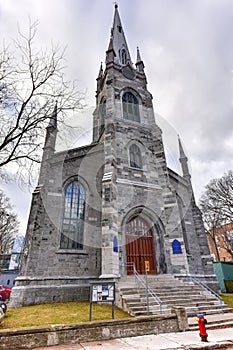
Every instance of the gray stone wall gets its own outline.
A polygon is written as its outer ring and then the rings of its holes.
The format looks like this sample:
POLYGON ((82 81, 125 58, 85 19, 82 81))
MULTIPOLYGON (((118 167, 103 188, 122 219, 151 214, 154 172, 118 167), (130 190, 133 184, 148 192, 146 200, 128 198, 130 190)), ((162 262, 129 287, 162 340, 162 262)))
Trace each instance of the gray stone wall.
POLYGON ((167 333, 181 331, 188 327, 187 323, 181 313, 182 312, 176 313, 170 315, 139 317, 132 319, 126 319, 109 321, 95 322, 89 322, 80 324, 66 325, 55 325, 48 327, 34 327, 21 329, 7 330, 0 330, 0 349, 32 349, 36 347, 70 344, 70 343, 74 344, 91 341, 105 340, 123 337, 138 336, 148 334, 156 334, 163 333, 165 328, 167 333))
POLYGON ((55 301, 78 300, 87 300, 89 293, 89 281, 98 278, 101 273, 101 185, 103 158, 102 145, 101 144, 63 153, 55 154, 46 162, 46 183, 37 187, 33 195, 31 209, 25 242, 24 255, 20 275, 16 282, 12 293, 11 302, 12 306, 55 301), (86 213, 84 227, 84 250, 72 250, 60 249, 60 243, 64 198, 64 187, 71 179, 78 179, 86 189, 86 213))

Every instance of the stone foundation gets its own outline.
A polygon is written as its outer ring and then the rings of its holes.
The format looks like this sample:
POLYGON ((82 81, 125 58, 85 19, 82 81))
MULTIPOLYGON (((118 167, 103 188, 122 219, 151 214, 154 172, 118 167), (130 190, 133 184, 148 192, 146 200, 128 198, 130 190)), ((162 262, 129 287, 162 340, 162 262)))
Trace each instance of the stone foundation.
POLYGON ((9 307, 18 307, 28 305, 40 304, 42 303, 59 302, 74 301, 89 300, 90 290, 90 286, 89 282, 98 279, 89 277, 85 278, 60 277, 40 277, 42 278, 24 277, 17 277, 14 288, 12 290, 10 302, 9 307))

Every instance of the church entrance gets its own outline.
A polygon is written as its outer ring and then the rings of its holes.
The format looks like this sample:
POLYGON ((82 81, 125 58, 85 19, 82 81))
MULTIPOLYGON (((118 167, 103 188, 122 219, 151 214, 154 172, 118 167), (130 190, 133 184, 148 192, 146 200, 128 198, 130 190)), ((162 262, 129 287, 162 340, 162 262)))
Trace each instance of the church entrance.
POLYGON ((145 220, 138 216, 132 218, 127 222, 126 227, 126 246, 127 268, 127 274, 133 274, 133 264, 139 274, 145 274, 147 267, 148 274, 156 274, 157 272, 155 261, 154 245, 153 238, 153 230, 145 220))

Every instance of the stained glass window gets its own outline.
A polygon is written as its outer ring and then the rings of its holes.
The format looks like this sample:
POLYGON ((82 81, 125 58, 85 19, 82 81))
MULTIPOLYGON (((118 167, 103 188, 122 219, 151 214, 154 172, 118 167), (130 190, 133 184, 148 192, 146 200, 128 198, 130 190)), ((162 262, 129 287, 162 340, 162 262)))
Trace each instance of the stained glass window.
POLYGON ((126 233, 127 235, 140 236, 145 236, 149 237, 153 235, 151 227, 148 224, 144 219, 138 216, 136 217, 131 218, 126 225, 126 233))
POLYGON ((85 205, 85 191, 83 186, 77 181, 72 181, 66 188, 65 194, 64 211, 61 238, 60 249, 83 249, 83 239, 84 227, 85 205))

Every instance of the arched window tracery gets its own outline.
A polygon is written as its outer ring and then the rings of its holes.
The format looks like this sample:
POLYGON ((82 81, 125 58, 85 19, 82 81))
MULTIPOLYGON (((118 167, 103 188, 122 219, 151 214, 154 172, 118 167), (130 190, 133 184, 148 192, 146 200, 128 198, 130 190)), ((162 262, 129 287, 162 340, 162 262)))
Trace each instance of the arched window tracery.
POLYGON ((64 210, 63 217, 62 228, 60 246, 61 249, 83 249, 84 224, 85 210, 85 190, 83 186, 79 181, 75 180, 67 185, 65 192, 64 210))
POLYGON ((129 149, 129 155, 130 163, 130 167, 139 168, 137 169, 142 169, 142 158, 140 149, 136 144, 132 144, 129 149))
POLYGON ((122 97, 123 109, 123 117, 126 119, 136 122, 140 122, 139 107, 139 102, 135 95, 133 93, 129 92, 125 92, 122 97))

